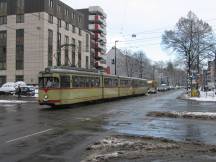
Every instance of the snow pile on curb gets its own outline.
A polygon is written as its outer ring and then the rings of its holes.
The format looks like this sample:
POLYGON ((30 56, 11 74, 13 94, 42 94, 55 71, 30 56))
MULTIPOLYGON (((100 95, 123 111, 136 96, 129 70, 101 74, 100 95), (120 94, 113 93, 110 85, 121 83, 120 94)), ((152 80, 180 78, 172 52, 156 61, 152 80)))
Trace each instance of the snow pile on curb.
POLYGON ((147 137, 119 136, 115 136, 115 137, 111 136, 97 142, 87 148, 88 152, 89 152, 89 156, 87 156, 85 160, 81 161, 82 162, 103 162, 115 160, 131 158, 132 159, 145 156, 147 152, 166 150, 179 149, 180 147, 177 143, 167 140, 151 137, 147 137))
POLYGON ((89 150, 101 148, 106 147, 113 147, 126 146, 130 146, 134 144, 135 143, 119 139, 112 137, 108 137, 110 138, 107 138, 95 143, 94 145, 88 147, 87 149, 89 150))
POLYGON ((216 120, 216 112, 174 112, 176 111, 169 112, 165 112, 153 111, 155 112, 151 112, 147 114, 147 116, 156 117, 163 117, 178 118, 188 118, 197 119, 212 120, 216 120))
POLYGON ((207 92, 200 91, 200 97, 191 97, 187 95, 185 95, 185 98, 191 100, 199 101, 212 102, 216 102, 216 96, 215 92, 211 91, 207 92))

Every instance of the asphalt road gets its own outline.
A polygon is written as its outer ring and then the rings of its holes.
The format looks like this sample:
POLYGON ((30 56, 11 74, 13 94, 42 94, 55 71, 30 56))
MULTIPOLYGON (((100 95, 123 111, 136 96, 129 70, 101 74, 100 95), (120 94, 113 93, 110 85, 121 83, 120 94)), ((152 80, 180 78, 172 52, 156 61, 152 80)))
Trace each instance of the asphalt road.
POLYGON ((215 111, 215 104, 202 104, 195 102, 191 102, 175 99, 184 91, 178 90, 147 96, 135 97, 101 103, 97 103, 81 105, 77 105, 58 109, 52 109, 39 105, 31 99, 29 103, 19 104, 9 103, 0 105, 0 161, 5 162, 27 162, 50 161, 54 162, 69 161, 81 161, 85 155, 85 150, 88 145, 110 134, 114 134, 123 133, 164 137, 179 140, 189 139, 192 140, 199 140, 205 142, 211 142, 215 137, 216 131, 214 122, 204 123, 207 121, 198 122, 192 121, 187 127, 188 122, 184 120, 170 119, 157 119, 145 117, 146 112, 157 110, 180 110, 205 111, 215 111), (199 133, 205 131, 212 130, 208 133, 199 133), (205 127, 206 123, 210 126, 205 127), (176 130, 177 125, 180 129, 176 130), (189 131, 191 128, 194 130, 189 131))

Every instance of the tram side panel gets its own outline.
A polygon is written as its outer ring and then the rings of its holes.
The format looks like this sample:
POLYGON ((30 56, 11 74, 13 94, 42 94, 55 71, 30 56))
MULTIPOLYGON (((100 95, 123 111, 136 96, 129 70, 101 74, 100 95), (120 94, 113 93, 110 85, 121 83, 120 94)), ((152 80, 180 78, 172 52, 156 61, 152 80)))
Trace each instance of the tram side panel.
POLYGON ((114 98, 119 97, 119 93, 118 82, 118 78, 116 77, 112 77, 104 76, 103 79, 103 85, 104 83, 103 90, 103 98, 105 99, 110 98, 114 98))
POLYGON ((143 80, 134 79, 132 82, 133 88, 133 94, 136 95, 147 94, 148 90, 147 81, 143 80))
POLYGON ((72 89, 71 87, 70 91, 65 91, 63 90, 61 94, 62 94, 62 99, 64 100, 64 104, 70 104, 82 102, 98 100, 102 98, 102 90, 100 82, 100 77, 98 76, 87 76, 73 75, 72 78, 72 89))
POLYGON ((120 77, 119 95, 121 97, 125 96, 129 96, 133 95, 133 93, 132 80, 126 79, 121 79, 120 77))

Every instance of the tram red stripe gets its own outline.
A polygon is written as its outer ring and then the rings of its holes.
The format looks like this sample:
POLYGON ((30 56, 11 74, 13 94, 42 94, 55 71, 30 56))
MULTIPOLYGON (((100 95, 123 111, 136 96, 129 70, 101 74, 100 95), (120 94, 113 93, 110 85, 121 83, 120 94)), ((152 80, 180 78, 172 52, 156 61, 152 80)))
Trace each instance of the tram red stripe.
POLYGON ((60 100, 49 100, 46 102, 51 103, 60 103, 62 101, 60 100))

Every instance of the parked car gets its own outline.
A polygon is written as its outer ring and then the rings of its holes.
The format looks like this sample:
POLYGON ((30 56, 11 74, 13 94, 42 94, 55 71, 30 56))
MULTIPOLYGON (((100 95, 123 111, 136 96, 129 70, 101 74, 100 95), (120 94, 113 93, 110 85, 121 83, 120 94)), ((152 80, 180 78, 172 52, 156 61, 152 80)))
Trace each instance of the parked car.
POLYGON ((0 89, 0 94, 14 94, 16 90, 16 84, 12 82, 8 82, 4 84, 3 84, 1 88, 0 89))
POLYGON ((164 91, 168 91, 169 90, 169 86, 165 85, 167 84, 163 84, 158 87, 158 91, 163 92, 164 91))
POLYGON ((16 83, 15 81, 16 88, 19 86, 26 86, 26 83, 22 81, 17 81, 16 83))
POLYGON ((153 93, 157 93, 157 88, 151 88, 148 90, 148 93, 151 93, 149 94, 153 93))
MULTIPOLYGON (((34 96, 35 94, 35 88, 32 86, 20 86, 21 90, 21 94, 19 95, 28 96, 34 96)), ((18 94, 18 92, 17 92, 14 94, 18 94)))

